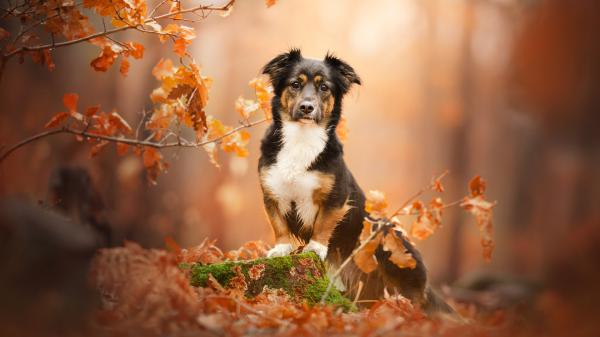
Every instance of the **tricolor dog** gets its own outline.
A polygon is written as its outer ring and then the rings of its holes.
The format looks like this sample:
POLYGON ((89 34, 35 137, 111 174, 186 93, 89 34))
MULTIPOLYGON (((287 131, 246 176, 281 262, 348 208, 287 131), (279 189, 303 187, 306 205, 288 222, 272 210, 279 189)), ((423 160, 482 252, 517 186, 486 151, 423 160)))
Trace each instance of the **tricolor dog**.
MULTIPOLYGON (((274 88, 272 103, 273 121, 262 139, 259 173, 265 209, 275 234, 276 244, 268 253, 269 257, 287 255, 301 245, 305 251, 314 251, 324 260, 335 266, 348 257, 357 246, 366 213, 364 209, 365 196, 344 161, 342 145, 335 134, 342 111, 342 99, 352 86, 361 84, 361 80, 352 67, 338 58, 329 54, 322 60, 304 58, 298 48, 274 57, 263 69, 263 73, 268 75, 274 88)), ((406 245, 417 261, 417 267, 413 269, 401 269, 388 261, 389 253, 379 248, 375 254, 380 263, 378 270, 370 274, 360 273, 355 265, 348 269, 343 278, 345 285, 351 292, 359 279, 365 284, 362 298, 376 298, 381 296, 385 286, 391 292, 396 291, 418 303, 426 305, 431 301, 426 285, 426 271, 419 254, 411 244, 406 245)))

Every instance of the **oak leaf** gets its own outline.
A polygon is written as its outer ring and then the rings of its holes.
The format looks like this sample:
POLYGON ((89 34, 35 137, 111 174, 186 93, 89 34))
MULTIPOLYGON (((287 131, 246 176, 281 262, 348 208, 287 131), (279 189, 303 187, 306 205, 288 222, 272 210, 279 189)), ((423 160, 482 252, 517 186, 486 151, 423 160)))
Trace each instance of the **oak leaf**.
POLYGON ((376 217, 380 218, 385 216, 385 212, 388 205, 387 199, 385 193, 378 190, 369 190, 367 194, 367 199, 365 203, 365 209, 367 213, 371 213, 376 217))
POLYGON ((180 38, 174 41, 173 50, 178 56, 183 57, 186 55, 186 50, 188 42, 184 39, 182 38, 180 38))
POLYGON ((390 261, 400 268, 405 268, 414 269, 416 266, 416 261, 411 254, 406 248, 402 239, 398 237, 394 231, 388 231, 383 240, 383 250, 391 252, 389 259, 390 261))
POLYGON ((495 245, 493 235, 493 229, 494 231, 492 220, 494 203, 489 202, 484 199, 483 195, 479 195, 472 197, 465 197, 460 206, 470 213, 475 217, 477 225, 480 231, 481 243, 484 260, 490 262, 495 245))
MULTIPOLYGON (((367 243, 366 243, 364 247, 356 252, 353 259, 358 268, 364 272, 369 273, 373 271, 377 268, 378 264, 377 260, 375 256, 375 252, 381 241, 382 235, 381 231, 372 239, 367 243)), ((361 245, 365 243, 373 233, 373 226, 371 222, 365 220, 363 223, 363 228, 361 233, 360 238, 361 245)))

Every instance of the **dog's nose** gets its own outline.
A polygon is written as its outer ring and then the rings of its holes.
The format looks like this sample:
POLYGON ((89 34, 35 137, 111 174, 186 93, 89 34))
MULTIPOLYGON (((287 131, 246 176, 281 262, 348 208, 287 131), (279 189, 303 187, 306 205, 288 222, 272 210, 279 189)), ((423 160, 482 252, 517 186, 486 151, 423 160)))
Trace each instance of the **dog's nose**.
POLYGON ((311 102, 302 102, 299 107, 300 111, 305 114, 308 114, 315 110, 314 109, 314 104, 311 102))

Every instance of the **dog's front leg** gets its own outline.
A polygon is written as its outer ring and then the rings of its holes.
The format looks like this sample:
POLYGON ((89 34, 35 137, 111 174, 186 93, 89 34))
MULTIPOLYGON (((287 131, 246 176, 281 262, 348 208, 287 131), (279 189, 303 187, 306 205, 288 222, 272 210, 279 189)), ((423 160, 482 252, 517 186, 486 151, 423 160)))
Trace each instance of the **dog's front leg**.
POLYGON ((267 257, 273 257, 289 255, 293 251, 293 247, 291 243, 289 230, 286 223, 278 210, 276 202, 269 198, 265 198, 265 209, 275 236, 275 246, 267 252, 267 257))
POLYGON ((313 235, 309 243, 305 246, 304 251, 314 251, 323 260, 325 260, 328 254, 328 245, 334 230, 338 224, 344 217, 350 208, 347 202, 342 207, 335 209, 331 209, 327 211, 320 210, 316 218, 314 225, 313 235))

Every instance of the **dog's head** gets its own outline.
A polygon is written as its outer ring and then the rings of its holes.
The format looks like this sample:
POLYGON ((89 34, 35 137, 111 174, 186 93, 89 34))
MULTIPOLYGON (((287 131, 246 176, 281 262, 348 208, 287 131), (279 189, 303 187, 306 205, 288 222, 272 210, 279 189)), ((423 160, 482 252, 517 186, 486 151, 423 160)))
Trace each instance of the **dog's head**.
POLYGON ((353 84, 361 84, 361 80, 355 72, 353 68, 343 61, 328 53, 323 60, 309 59, 302 57, 300 50, 293 49, 288 52, 279 55, 269 62, 263 69, 263 73, 269 75, 275 92, 275 103, 278 103, 278 109, 274 109, 275 117, 287 121, 304 123, 326 125, 332 122, 336 123, 339 119, 341 99, 348 91, 353 84))

